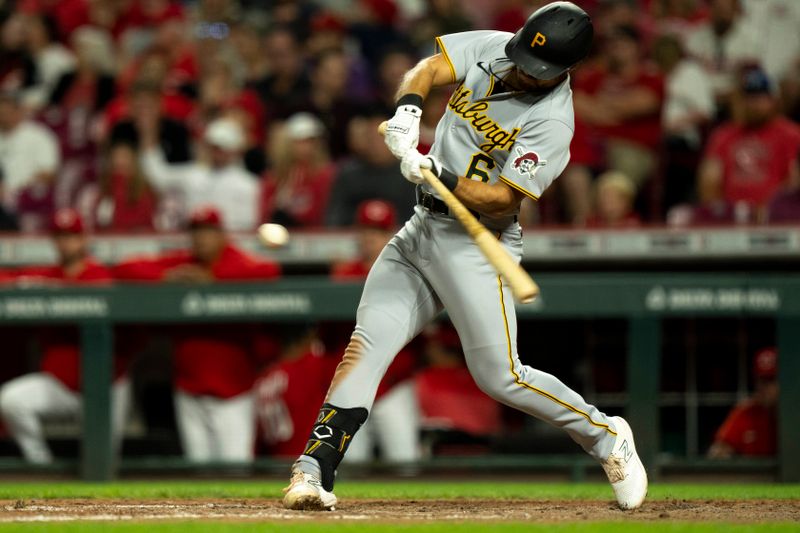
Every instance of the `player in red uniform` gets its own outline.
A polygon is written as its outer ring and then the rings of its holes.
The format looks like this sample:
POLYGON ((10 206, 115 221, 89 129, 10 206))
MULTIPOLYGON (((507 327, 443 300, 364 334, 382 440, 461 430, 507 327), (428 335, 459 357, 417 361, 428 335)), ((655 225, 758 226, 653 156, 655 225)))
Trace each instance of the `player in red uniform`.
MULTIPOLYGON (((75 332, 68 333, 55 330, 46 330, 42 337, 43 353, 39 372, 24 375, 5 383, 0 391, 0 411, 6 426, 22 451, 25 458, 32 463, 45 464, 52 462, 52 455, 43 436, 42 418, 79 418, 82 409, 80 391, 81 386, 79 341, 75 332)), ((111 273, 88 254, 88 240, 84 232, 83 223, 77 212, 71 209, 61 209, 56 212, 51 223, 53 240, 60 261, 56 265, 30 267, 11 273, 18 281, 27 283, 72 284, 106 283, 112 280, 111 273)), ((118 444, 121 436, 130 402, 130 386, 125 374, 126 358, 117 350, 112 398, 113 433, 118 444)))
POLYGON ((282 328, 283 339, 280 360, 267 367, 258 377, 254 386, 257 417, 260 439, 264 444, 269 455, 280 457, 293 457, 303 452, 309 433, 317 418, 318 407, 325 398, 327 385, 334 374, 339 358, 330 356, 326 351, 315 330, 307 326, 282 328))
MULTIPOLYGON (((230 325, 204 325, 176 329, 174 343, 174 370, 175 404, 178 427, 186 456, 193 461, 249 461, 253 458, 255 429, 252 390, 259 358, 258 333, 255 327, 230 325)), ((212 207, 203 207, 196 210, 190 219, 191 249, 169 253, 155 259, 139 259, 116 265, 114 273, 119 280, 159 280, 198 283, 214 281, 272 280, 280 276, 280 266, 274 262, 255 259, 237 248, 229 241, 224 231, 220 212, 212 207)))
POLYGON ((777 351, 773 348, 766 348, 757 353, 754 360, 755 391, 753 395, 735 407, 729 414, 715 435, 714 442, 709 450, 709 457, 726 458, 736 455, 747 456, 774 456, 777 452, 777 405, 779 392, 777 378, 777 351))

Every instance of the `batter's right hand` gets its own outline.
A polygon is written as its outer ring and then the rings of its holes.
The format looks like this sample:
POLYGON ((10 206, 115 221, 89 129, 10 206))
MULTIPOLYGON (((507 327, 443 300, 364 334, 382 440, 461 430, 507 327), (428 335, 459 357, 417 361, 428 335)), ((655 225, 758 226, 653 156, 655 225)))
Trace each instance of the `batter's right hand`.
POLYGON ((420 120, 422 111, 420 107, 410 104, 406 104, 397 106, 395 114, 388 122, 386 127, 384 140, 388 148, 398 159, 402 159, 406 154, 410 150, 416 149, 419 138, 420 120))
POLYGON ((430 169, 434 167, 432 158, 421 154, 415 149, 410 149, 403 157, 401 161, 401 173, 409 182, 416 184, 421 184, 426 181, 422 176, 421 168, 430 169))

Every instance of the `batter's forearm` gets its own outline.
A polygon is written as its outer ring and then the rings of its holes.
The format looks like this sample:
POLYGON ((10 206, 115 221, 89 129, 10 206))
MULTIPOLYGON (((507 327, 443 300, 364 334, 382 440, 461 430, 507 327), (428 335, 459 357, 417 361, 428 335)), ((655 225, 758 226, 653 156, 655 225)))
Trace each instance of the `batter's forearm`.
POLYGON ((522 199, 518 193, 503 183, 490 184, 465 178, 459 176, 457 185, 453 193, 468 208, 483 214, 496 217, 508 215, 516 212, 522 199))
POLYGON ((416 94, 425 99, 429 93, 432 87, 442 86, 447 85, 453 82, 450 68, 443 56, 440 54, 436 54, 420 61, 417 65, 405 74, 398 88, 396 95, 396 101, 405 95, 416 94))

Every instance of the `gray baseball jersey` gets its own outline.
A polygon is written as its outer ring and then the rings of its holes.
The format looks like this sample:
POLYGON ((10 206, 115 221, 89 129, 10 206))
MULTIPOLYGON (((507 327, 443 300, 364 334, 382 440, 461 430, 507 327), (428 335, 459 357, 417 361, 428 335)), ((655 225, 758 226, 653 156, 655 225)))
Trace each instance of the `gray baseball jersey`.
MULTIPOLYGON (((341 408, 371 407, 380 381, 397 352, 444 308, 457 329, 469 370, 478 385, 495 399, 563 429, 588 453, 601 461, 607 458, 615 444, 616 430, 607 416, 554 376, 521 363, 517 353, 514 301, 509 288, 488 262, 457 220, 418 205, 413 216, 385 247, 369 273, 357 313, 357 325, 328 392, 327 402, 341 408)), ((451 66, 454 80, 460 82, 438 127, 432 151, 450 172, 492 183, 500 181, 536 199, 564 168, 568 161, 573 122, 571 94, 567 80, 544 95, 525 94, 493 95, 495 67, 505 65, 503 47, 512 35, 500 32, 478 31, 440 37, 437 42, 451 66)), ((522 249, 521 229, 517 221, 492 219, 502 246, 519 262, 522 249)), ((303 455, 296 464, 315 474, 316 459, 303 455)))
POLYGON ((524 93, 511 97, 496 94, 496 74, 513 66, 504 56, 504 47, 513 34, 493 31, 471 31, 437 37, 438 48, 450 66, 454 81, 459 83, 448 103, 445 113, 438 124, 431 154, 437 157, 444 167, 457 175, 492 183, 500 181, 536 200, 565 168, 569 160, 569 146, 575 127, 569 78, 544 95, 524 93))

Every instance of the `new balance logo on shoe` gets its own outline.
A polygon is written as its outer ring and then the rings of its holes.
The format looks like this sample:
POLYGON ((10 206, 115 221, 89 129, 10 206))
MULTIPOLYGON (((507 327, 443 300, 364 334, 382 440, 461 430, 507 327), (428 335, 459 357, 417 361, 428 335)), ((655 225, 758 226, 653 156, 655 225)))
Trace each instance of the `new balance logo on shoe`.
POLYGON ((632 457, 633 453, 629 448, 628 441, 626 440, 625 439, 620 447, 620 452, 621 456, 627 464, 628 461, 629 463, 630 458, 632 457))

